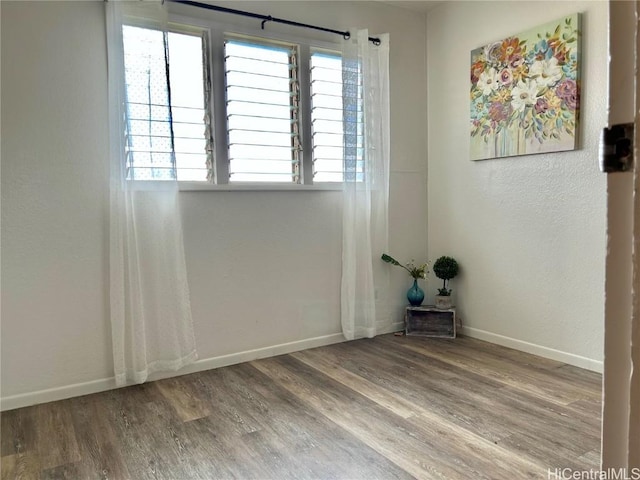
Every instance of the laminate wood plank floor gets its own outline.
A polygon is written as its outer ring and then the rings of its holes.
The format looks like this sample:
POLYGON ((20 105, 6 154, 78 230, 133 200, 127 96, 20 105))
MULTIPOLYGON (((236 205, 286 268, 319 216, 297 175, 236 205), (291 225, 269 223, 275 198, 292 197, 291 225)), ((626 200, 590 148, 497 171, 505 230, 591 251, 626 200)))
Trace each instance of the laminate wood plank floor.
POLYGON ((599 468, 601 397, 601 375, 585 370, 466 337, 453 340, 385 335, 372 339, 364 339, 37 406, 1 413, 1 480, 18 479, 404 479, 507 479, 548 478, 548 469, 565 468, 580 471, 599 468))

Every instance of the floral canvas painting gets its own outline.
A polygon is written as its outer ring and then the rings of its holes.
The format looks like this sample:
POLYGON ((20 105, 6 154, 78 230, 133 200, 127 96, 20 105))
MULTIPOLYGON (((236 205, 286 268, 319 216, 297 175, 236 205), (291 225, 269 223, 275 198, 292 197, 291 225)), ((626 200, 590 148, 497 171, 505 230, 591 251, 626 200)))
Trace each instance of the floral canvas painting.
POLYGON ((523 33, 471 51, 470 130, 471 142, 470 155, 472 160, 477 160, 549 152, 572 150, 577 147, 577 123, 579 114, 580 66, 580 44, 579 14, 575 14, 523 33))

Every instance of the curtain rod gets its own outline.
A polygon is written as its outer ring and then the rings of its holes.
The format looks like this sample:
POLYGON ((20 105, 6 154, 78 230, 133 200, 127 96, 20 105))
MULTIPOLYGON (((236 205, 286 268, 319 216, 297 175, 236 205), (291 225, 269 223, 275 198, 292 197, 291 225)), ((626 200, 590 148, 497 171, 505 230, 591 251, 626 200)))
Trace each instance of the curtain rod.
MULTIPOLYGON (((262 20, 261 25, 263 30, 264 29, 266 22, 271 22, 284 24, 298 27, 307 28, 340 35, 346 40, 351 36, 349 31, 341 31, 313 25, 301 23, 289 20, 277 18, 270 15, 265 15, 239 10, 187 0, 167 0, 171 2, 188 5, 192 6, 226 13, 244 16, 262 20)), ((367 38, 375 45, 380 45, 381 41, 379 38, 373 37, 367 38)))

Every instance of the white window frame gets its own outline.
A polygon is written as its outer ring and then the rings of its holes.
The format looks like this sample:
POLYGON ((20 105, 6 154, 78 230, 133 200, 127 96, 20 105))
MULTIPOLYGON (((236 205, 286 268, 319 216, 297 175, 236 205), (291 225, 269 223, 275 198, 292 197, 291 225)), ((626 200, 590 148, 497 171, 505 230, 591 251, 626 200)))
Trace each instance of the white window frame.
POLYGON ((207 182, 183 181, 178 182, 181 191, 269 191, 276 190, 293 191, 342 190, 342 182, 325 182, 313 183, 313 154, 311 117, 310 61, 312 48, 338 52, 341 48, 339 42, 320 41, 293 35, 270 32, 256 27, 247 28, 233 24, 193 17, 186 15, 169 13, 170 30, 186 32, 204 31, 209 43, 208 48, 211 85, 211 103, 209 107, 212 114, 212 124, 214 144, 214 183, 207 182), (229 169, 227 135, 224 66, 224 40, 226 35, 253 37, 275 42, 293 43, 299 45, 299 70, 301 118, 300 136, 302 145, 302 158, 300 166, 300 183, 252 182, 241 182, 229 183, 229 169))

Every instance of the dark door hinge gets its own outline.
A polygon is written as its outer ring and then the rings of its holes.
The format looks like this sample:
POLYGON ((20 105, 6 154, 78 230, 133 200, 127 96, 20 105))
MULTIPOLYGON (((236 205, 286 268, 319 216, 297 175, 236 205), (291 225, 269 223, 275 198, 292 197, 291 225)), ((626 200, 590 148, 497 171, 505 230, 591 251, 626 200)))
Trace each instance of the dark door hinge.
POLYGON ((602 172, 607 173, 630 171, 633 167, 633 151, 634 123, 626 123, 624 124, 617 124, 603 129, 600 144, 600 168, 602 172))

